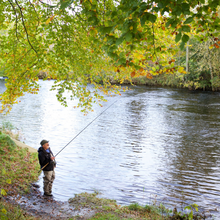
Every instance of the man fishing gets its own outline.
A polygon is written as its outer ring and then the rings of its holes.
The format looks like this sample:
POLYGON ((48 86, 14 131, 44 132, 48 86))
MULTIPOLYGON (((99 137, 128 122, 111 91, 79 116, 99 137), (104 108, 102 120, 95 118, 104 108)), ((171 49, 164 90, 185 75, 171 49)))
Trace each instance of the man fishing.
POLYGON ((55 174, 54 169, 56 166, 55 157, 62 151, 74 140, 90 125, 101 115, 114 104, 117 100, 116 100, 96 117, 79 132, 76 136, 72 138, 70 142, 68 143, 54 156, 52 152, 49 147, 49 141, 45 140, 43 140, 40 142, 41 146, 38 150, 38 156, 41 169, 39 173, 42 169, 44 173, 44 195, 48 196, 52 196, 52 184, 55 178, 55 174))
POLYGON ((38 150, 38 157, 41 168, 43 171, 44 175, 43 180, 44 178, 44 187, 43 185, 44 195, 47 196, 52 196, 52 185, 55 178, 55 173, 54 169, 56 166, 55 158, 49 146, 49 141, 45 140, 43 140, 40 142, 41 146, 38 150))

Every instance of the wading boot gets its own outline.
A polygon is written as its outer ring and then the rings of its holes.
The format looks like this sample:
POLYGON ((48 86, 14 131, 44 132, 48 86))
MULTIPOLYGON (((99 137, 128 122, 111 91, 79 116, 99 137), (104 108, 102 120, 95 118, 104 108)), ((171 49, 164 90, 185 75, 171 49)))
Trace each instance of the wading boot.
POLYGON ((52 196, 52 194, 50 193, 46 193, 45 191, 44 196, 52 196))

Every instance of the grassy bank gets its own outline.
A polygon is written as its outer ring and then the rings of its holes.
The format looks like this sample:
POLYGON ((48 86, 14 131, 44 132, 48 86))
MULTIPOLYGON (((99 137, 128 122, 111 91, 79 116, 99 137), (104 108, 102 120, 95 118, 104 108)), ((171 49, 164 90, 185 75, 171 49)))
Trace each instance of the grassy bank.
POLYGON ((29 215, 23 210, 18 206, 16 205, 11 204, 6 202, 0 201, 0 219, 3 220, 40 220, 40 219, 29 215))
POLYGON ((24 212, 17 207, 7 203, 3 201, 2 197, 8 195, 12 195, 21 194, 29 192, 30 187, 33 182, 37 181, 38 177, 38 173, 39 165, 37 159, 37 153, 31 153, 27 150, 19 147, 13 142, 9 136, 5 134, 0 131, 0 170, 1 174, 0 183, 1 190, 0 201, 0 219, 30 219, 30 216, 25 217, 24 212))
MULTIPOLYGON (((98 193, 82 193, 77 195, 73 198, 69 199, 69 203, 77 210, 83 209, 85 208, 94 210, 96 214, 88 219, 95 220, 133 220, 131 219, 140 220, 191 220, 204 219, 204 216, 200 214, 195 214, 195 211, 198 211, 197 205, 194 204, 184 207, 189 210, 187 215, 183 210, 178 212, 175 207, 173 210, 167 208, 162 204, 158 205, 154 203, 149 205, 142 206, 136 203, 132 204, 128 206, 122 206, 117 204, 115 200, 112 200, 98 197, 98 193)), ((81 219, 76 217, 72 220, 81 219)))
MULTIPOLYGON (((139 204, 132 204, 129 206, 122 206, 117 204, 115 200, 112 200, 98 197, 98 193, 82 193, 77 195, 73 198, 69 199, 69 203, 77 210, 79 210, 82 208, 86 208, 94 210, 96 214, 92 217, 88 218, 93 220, 97 219, 101 220, 108 219, 114 220, 125 219, 164 219, 160 212, 159 208, 155 206, 147 206, 143 207, 138 205, 139 204)), ((170 211, 165 209, 166 208, 161 206, 164 210, 165 211, 170 211)))

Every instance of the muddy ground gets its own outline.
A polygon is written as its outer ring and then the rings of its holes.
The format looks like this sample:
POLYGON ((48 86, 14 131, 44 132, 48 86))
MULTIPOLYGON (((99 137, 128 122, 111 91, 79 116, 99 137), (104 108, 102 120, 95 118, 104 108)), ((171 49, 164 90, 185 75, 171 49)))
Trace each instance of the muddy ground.
POLYGON ((77 209, 71 205, 70 205, 68 201, 64 202, 54 200, 53 197, 45 196, 38 190, 39 186, 36 184, 32 184, 31 188, 30 193, 22 195, 18 195, 14 196, 9 195, 6 197, 4 197, 4 200, 13 204, 20 205, 20 207, 26 211, 26 213, 44 220, 51 218, 52 219, 67 219, 71 218, 78 219, 86 219, 90 218, 95 214, 95 210, 92 210, 88 208, 77 208, 77 209))

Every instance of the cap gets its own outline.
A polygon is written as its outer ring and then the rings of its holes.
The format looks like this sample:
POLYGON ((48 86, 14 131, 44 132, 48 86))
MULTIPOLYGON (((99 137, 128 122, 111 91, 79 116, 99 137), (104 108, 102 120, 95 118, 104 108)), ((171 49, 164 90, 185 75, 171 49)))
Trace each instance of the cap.
POLYGON ((43 140, 40 142, 41 146, 42 146, 50 141, 44 140, 43 140))

